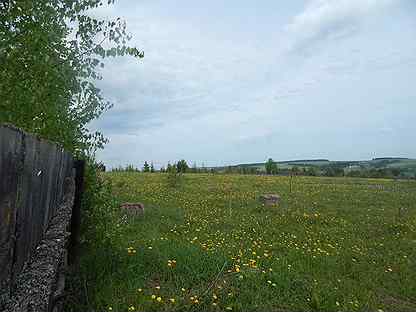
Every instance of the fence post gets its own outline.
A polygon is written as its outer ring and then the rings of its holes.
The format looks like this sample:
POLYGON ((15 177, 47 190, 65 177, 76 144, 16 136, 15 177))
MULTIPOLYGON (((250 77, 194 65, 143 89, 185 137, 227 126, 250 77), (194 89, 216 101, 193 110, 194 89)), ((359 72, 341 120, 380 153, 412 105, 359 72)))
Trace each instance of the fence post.
POLYGON ((70 242, 69 251, 69 264, 72 265, 78 261, 79 257, 80 238, 81 216, 81 206, 82 196, 84 189, 85 160, 74 160, 75 176, 75 190, 74 203, 72 211, 71 226, 70 230, 71 230, 70 242))

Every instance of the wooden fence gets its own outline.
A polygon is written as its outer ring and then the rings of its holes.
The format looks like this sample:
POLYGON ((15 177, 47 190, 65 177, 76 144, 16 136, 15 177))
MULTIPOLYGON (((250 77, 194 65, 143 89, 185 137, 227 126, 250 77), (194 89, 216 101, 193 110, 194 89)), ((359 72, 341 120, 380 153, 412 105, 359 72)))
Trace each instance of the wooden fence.
POLYGON ((8 125, 0 125, 0 312, 4 306, 4 302, 15 296, 14 292, 18 289, 17 280, 24 269, 28 261, 39 247, 39 243, 44 239, 46 232, 50 226, 51 219, 58 214, 65 195, 65 184, 69 179, 74 180, 73 158, 71 154, 65 151, 60 147, 8 125))

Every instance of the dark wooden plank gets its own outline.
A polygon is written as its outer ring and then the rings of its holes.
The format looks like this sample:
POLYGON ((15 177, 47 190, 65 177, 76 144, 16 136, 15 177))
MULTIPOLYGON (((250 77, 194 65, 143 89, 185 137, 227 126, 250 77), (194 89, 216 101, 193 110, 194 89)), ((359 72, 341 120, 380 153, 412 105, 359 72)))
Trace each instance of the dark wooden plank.
POLYGON ((43 227, 45 233, 46 231, 50 220, 54 214, 54 207, 52 207, 52 199, 53 195, 52 195, 55 191, 54 187, 53 182, 54 169, 56 165, 56 146, 44 141, 41 146, 42 151, 44 155, 43 167, 44 183, 43 188, 43 192, 45 196, 43 205, 45 214, 44 213, 43 227))
POLYGON ((19 173, 21 165, 22 133, 14 129, 0 126, 0 297, 3 297, 9 291, 12 268, 14 241, 16 218, 16 211, 17 189, 19 173))
POLYGON ((23 156, 23 169, 19 181, 18 191, 19 193, 19 202, 17 203, 16 214, 15 236, 16 240, 13 263, 13 275, 15 275, 16 269, 21 267, 23 265, 23 261, 18 261, 21 259, 26 259, 30 252, 31 223, 32 215, 32 193, 30 189, 31 183, 31 177, 27 175, 32 169, 27 167, 33 164, 34 156, 33 142, 25 140, 25 137, 23 143, 24 144, 25 152, 23 156))

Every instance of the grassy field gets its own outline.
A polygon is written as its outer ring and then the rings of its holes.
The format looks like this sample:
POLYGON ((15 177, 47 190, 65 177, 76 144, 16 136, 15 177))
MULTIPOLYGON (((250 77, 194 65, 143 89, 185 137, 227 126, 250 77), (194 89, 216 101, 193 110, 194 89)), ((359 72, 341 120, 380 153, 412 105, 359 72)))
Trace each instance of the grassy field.
POLYGON ((99 226, 102 236, 106 238, 107 246, 98 250, 91 249, 84 257, 84 263, 91 277, 85 282, 89 305, 100 311, 371 311, 416 311, 416 182, 339 178, 295 177, 291 193, 288 177, 193 174, 185 175, 179 187, 169 187, 166 174, 120 173, 106 173, 103 178, 111 184, 116 199, 102 209, 96 218, 111 216, 111 221, 99 226), (144 218, 131 219, 122 217, 116 209, 121 202, 144 202, 146 207, 144 218), (282 202, 278 207, 264 207, 258 203, 258 196, 265 193, 281 194, 282 202))

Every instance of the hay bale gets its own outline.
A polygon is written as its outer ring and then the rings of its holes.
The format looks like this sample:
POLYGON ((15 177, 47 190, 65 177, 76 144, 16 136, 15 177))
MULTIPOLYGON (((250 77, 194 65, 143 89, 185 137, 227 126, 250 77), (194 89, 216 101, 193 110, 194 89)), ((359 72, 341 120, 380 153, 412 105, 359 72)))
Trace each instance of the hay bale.
POLYGON ((135 217, 138 216, 143 216, 144 214, 144 204, 142 203, 123 203, 120 207, 121 211, 126 214, 126 215, 135 217))
POLYGON ((269 207, 273 206, 277 206, 280 202, 281 201, 281 197, 277 194, 265 194, 260 196, 260 202, 265 206, 269 207))

